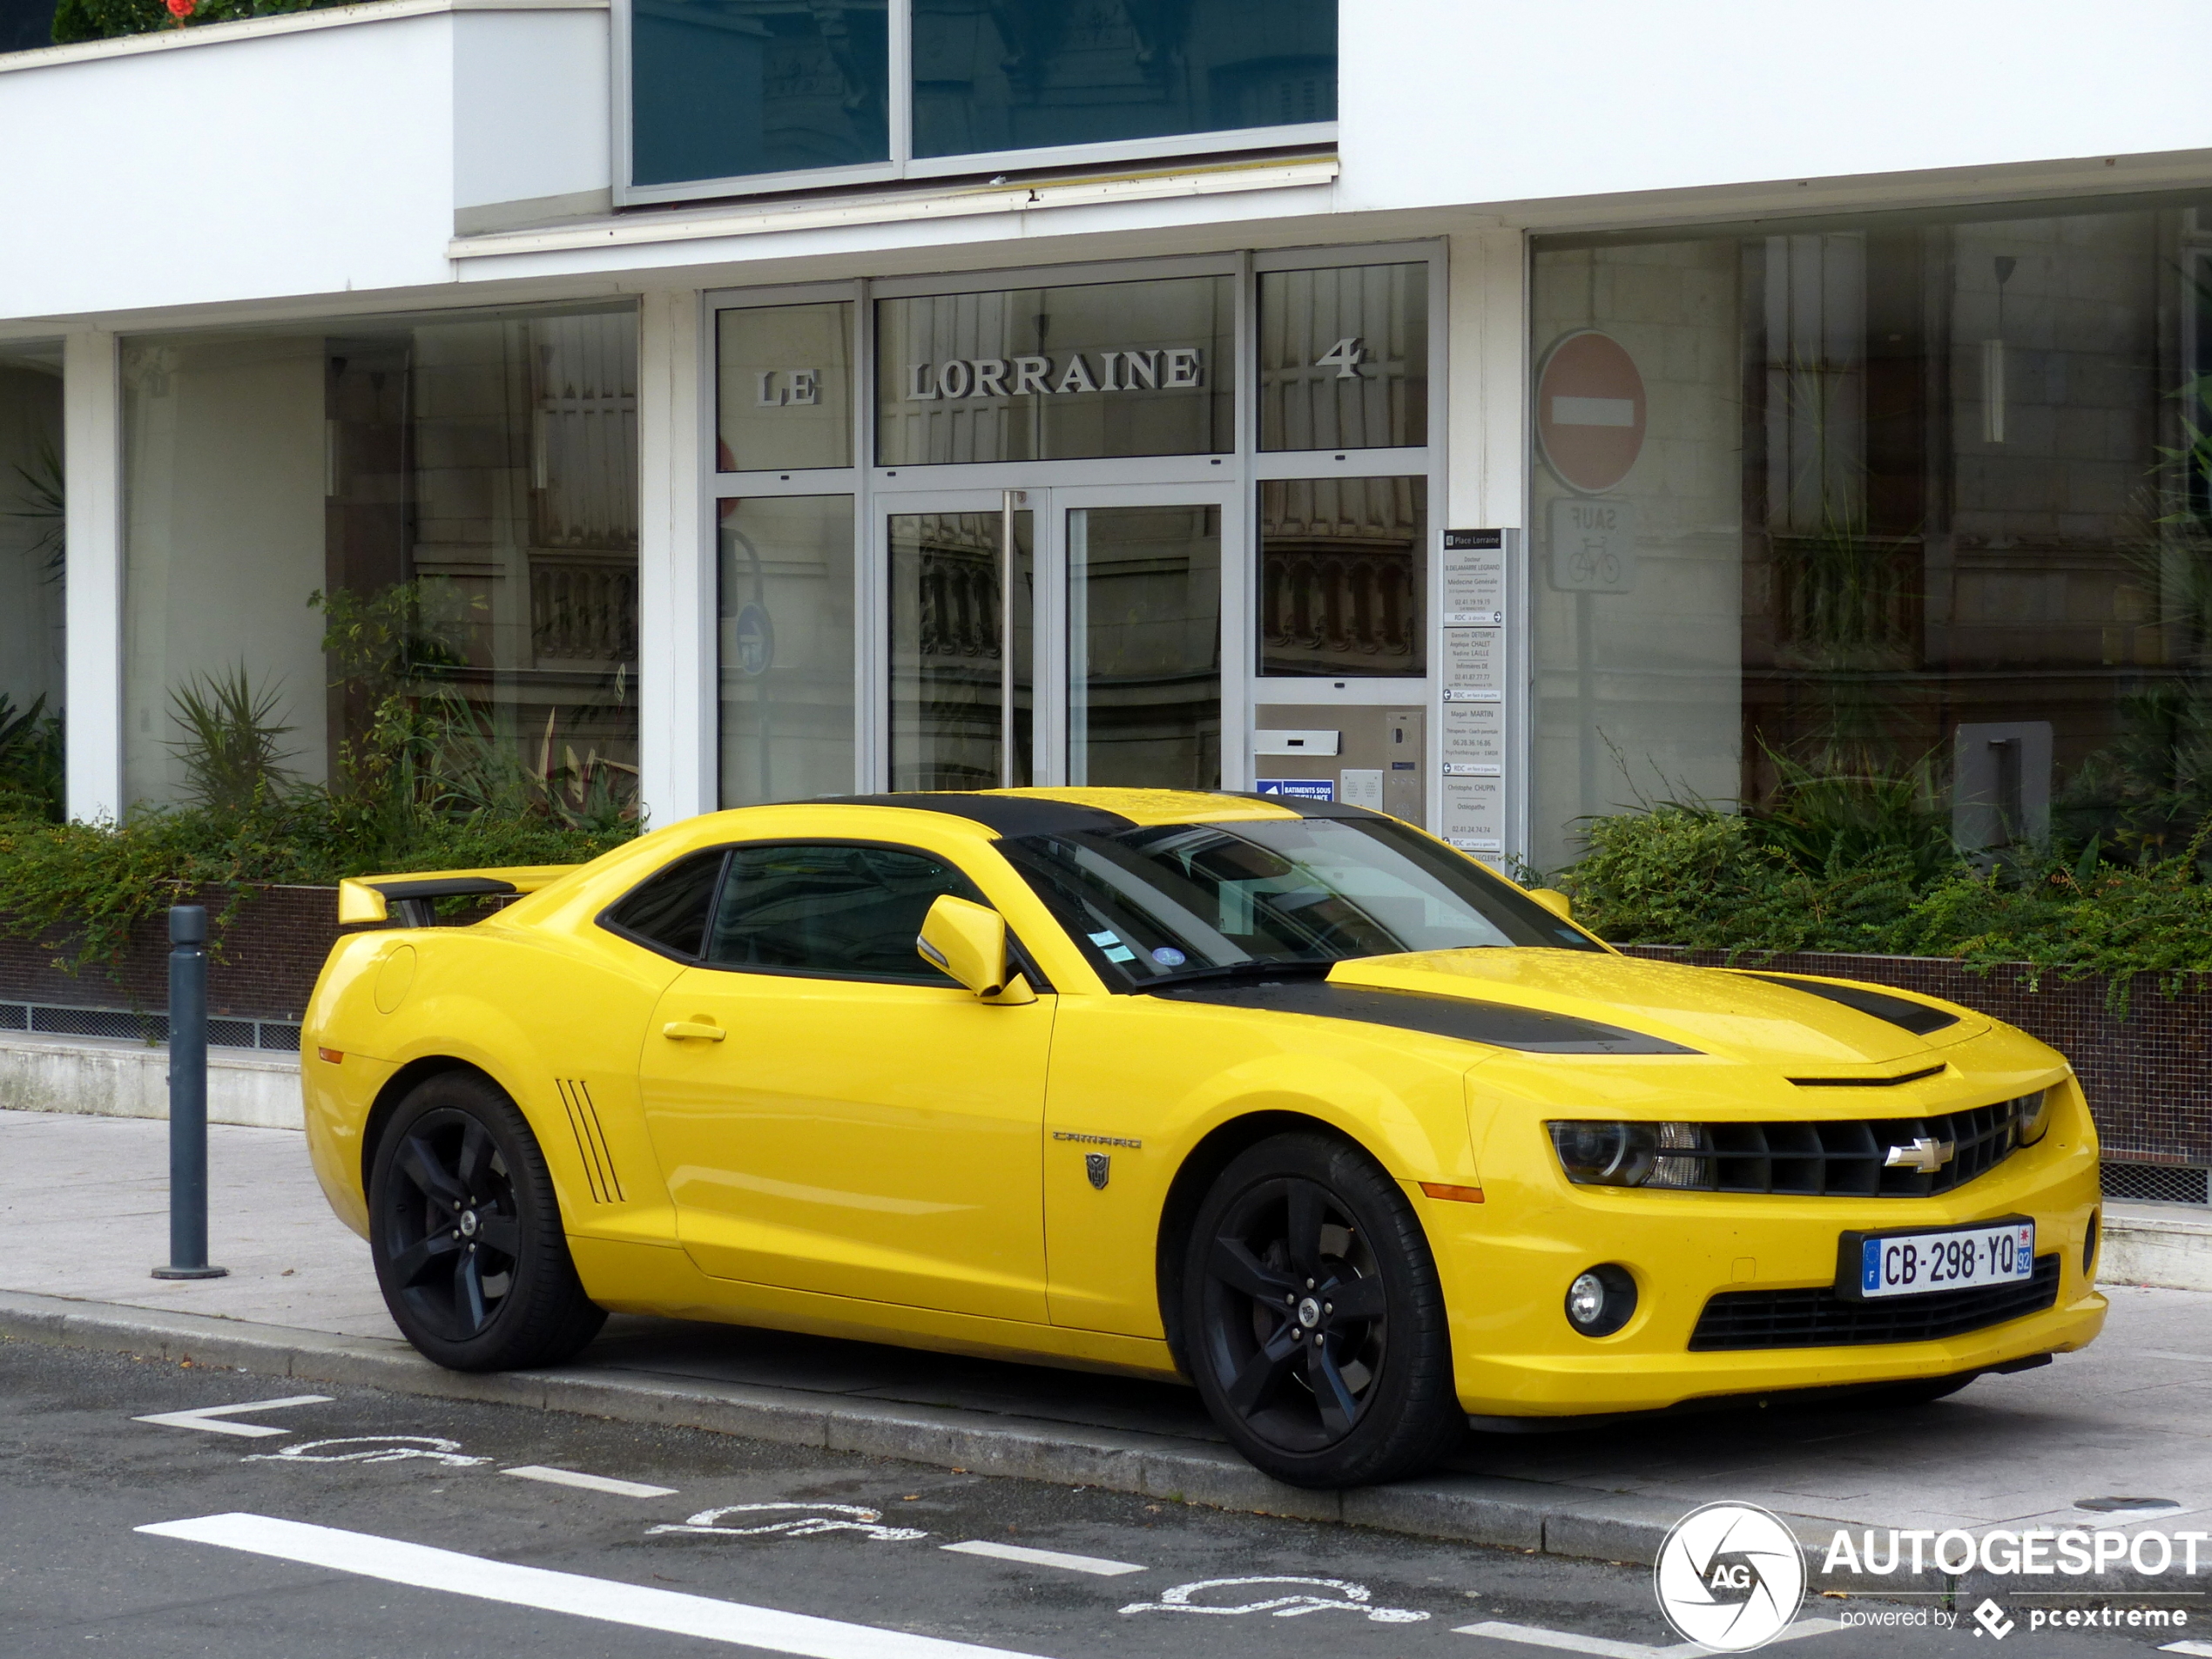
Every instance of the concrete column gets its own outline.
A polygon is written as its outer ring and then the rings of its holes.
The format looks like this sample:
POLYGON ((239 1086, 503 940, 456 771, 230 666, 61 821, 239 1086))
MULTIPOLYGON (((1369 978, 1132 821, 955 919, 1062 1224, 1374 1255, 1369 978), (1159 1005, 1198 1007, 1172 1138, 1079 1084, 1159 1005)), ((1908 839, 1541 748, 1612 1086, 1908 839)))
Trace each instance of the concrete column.
POLYGON ((124 557, 122 409, 118 341, 112 334, 70 334, 64 341, 64 422, 66 548, 65 622, 66 799, 70 817, 78 820, 119 817, 124 806, 122 733, 124 557))
POLYGON ((1519 230, 1500 229, 1460 233, 1450 238, 1446 439, 1448 506, 1442 525, 1522 529, 1521 557, 1508 563, 1505 786, 1506 851, 1515 858, 1527 855, 1532 688, 1529 533, 1527 524, 1528 303, 1526 236, 1519 230))
POLYGON ((714 548, 704 491, 709 400, 702 347, 700 294, 691 291, 649 293, 642 297, 639 378, 641 790, 651 825, 662 826, 718 806, 714 548))

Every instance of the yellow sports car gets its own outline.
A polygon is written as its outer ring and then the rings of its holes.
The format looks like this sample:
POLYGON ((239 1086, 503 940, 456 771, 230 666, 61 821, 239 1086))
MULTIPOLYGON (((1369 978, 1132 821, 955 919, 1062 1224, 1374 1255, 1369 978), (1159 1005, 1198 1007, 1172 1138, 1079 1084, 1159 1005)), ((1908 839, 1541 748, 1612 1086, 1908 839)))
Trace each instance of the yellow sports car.
POLYGON ((731 811, 676 824, 583 867, 368 879, 345 886, 341 917, 402 924, 342 938, 321 974, 303 1032, 306 1114, 315 1170, 336 1212, 368 1239, 392 1316, 421 1352, 462 1370, 550 1364, 586 1344, 611 1308, 1190 1379, 1230 1440, 1267 1474, 1315 1487, 1379 1481, 1423 1467, 1477 1425, 1845 1386, 1919 1399, 2086 1345, 2099 1332, 2097 1143, 2080 1087, 2058 1053, 1965 1007, 1842 981, 1624 958, 1574 925, 1560 894, 1525 891, 1403 822, 1353 807, 1224 794, 1069 789, 872 796, 731 811), (434 926, 442 899, 524 894, 474 925, 434 926))

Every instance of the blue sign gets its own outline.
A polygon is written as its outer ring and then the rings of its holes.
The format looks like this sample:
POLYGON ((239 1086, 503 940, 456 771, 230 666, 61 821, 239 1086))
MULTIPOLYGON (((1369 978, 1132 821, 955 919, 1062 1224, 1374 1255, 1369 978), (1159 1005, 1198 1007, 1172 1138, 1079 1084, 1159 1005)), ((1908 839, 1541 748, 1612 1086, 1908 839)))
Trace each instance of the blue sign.
POLYGON ((1328 779, 1262 779, 1256 781, 1256 792, 1260 794, 1326 802, 1335 801, 1335 783, 1328 779))

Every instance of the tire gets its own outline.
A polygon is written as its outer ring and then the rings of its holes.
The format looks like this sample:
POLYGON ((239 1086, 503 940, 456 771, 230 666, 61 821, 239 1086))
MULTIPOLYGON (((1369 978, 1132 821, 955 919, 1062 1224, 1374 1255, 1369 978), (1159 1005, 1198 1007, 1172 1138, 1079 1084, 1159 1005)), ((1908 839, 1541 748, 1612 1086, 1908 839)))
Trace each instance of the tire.
POLYGON ((1295 1487, 1330 1489, 1386 1481, 1426 1469, 1465 1439, 1467 1420, 1455 1396, 1445 1300, 1420 1224, 1397 1184, 1360 1150, 1324 1133, 1299 1132, 1274 1136, 1240 1153, 1217 1178, 1197 1211, 1184 1251, 1184 1342, 1193 1378, 1215 1421, 1240 1452, 1264 1473, 1295 1487))
POLYGON ((371 1252, 385 1301, 401 1331, 422 1355, 451 1370, 481 1372, 544 1366, 570 1357, 595 1337, 607 1316, 586 1297, 569 1253, 550 1176, 529 1124, 505 1094, 480 1074, 455 1070, 428 1077, 407 1096, 384 1129, 373 1156, 369 1196, 371 1252))

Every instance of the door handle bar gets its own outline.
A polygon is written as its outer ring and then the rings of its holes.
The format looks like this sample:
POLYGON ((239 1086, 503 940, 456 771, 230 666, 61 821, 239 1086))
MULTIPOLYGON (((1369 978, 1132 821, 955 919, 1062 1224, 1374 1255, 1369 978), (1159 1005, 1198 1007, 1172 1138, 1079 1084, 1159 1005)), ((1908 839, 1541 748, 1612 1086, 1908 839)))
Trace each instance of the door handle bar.
POLYGON ((708 1042, 722 1042, 727 1035, 723 1028, 711 1021, 675 1021, 664 1025, 662 1034, 665 1038, 675 1040, 698 1040, 708 1042))

